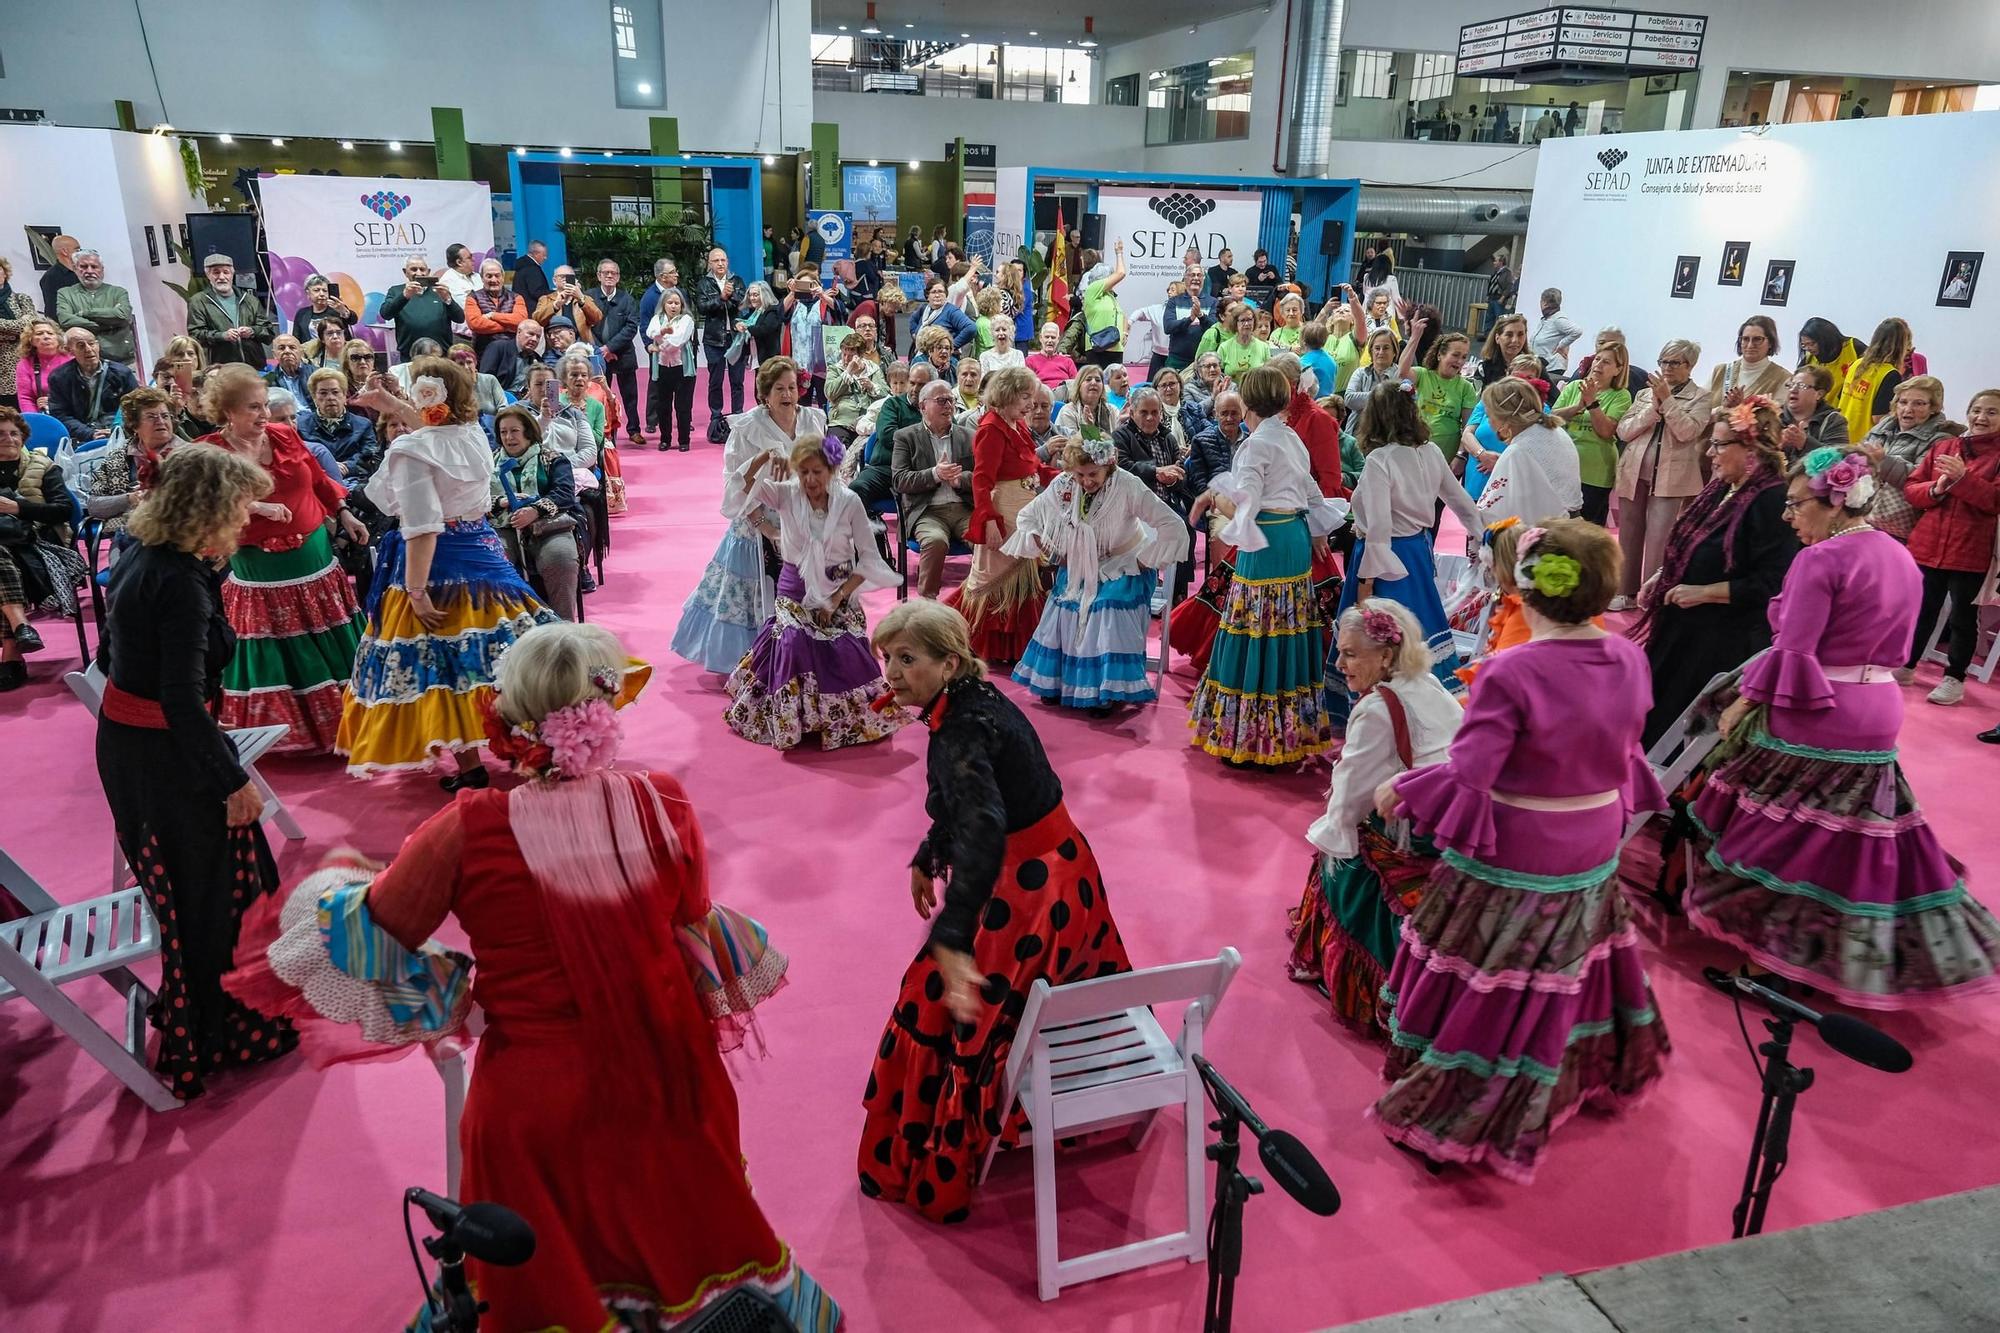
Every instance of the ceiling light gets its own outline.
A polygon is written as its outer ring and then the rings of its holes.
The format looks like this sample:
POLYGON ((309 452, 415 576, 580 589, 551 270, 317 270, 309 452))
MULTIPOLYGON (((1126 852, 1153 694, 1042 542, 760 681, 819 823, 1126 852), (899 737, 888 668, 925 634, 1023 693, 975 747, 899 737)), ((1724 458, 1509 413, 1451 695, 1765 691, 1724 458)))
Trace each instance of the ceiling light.
POLYGON ((915 28, 915 24, 907 22, 903 25, 906 30, 915 28))
POLYGON ((225 144, 233 144, 234 140, 232 135, 224 133, 217 136, 220 143, 225 144))
POLYGON ((1226 58, 1212 58, 1207 62, 1210 67, 1214 67, 1222 65, 1226 63, 1226 58))
POLYGON ((837 26, 837 30, 841 32, 845 32, 848 30, 847 25, 842 24, 837 26))
POLYGON ((569 146, 564 146, 559 149, 559 155, 567 159, 572 156, 572 150, 569 146))
POLYGON ((1038 37, 1040 33, 1036 30, 1029 30, 1027 35, 1031 37, 1038 37))
POLYGON ((606 158, 613 158, 615 155, 612 150, 604 150, 602 156, 606 158))
POLYGON ((340 140, 342 150, 352 151, 354 148, 354 142, 350 140, 340 140))
POLYGON ((286 141, 281 137, 273 137, 270 141, 271 145, 275 147, 283 147, 286 141))
POLYGON ((915 171, 920 169, 921 165, 920 160, 912 159, 907 164, 910 170, 915 171))
POLYGON ((773 166, 776 162, 776 156, 771 154, 766 154, 763 158, 763 165, 768 166, 773 166))
POLYGON ((969 33, 962 32, 960 36, 962 40, 969 39, 969 33))
POLYGON ((1077 82, 1075 71, 1071 70, 1068 76, 1068 82, 1072 84, 1077 82))
POLYGON ((524 146, 517 146, 514 150, 517 156, 526 156, 528 149, 524 146))
POLYGON ((876 6, 873 0, 869 0, 866 6, 866 22, 860 30, 863 34, 874 35, 879 35, 881 31, 876 21, 876 6))
POLYGON ((1094 17, 1086 15, 1085 20, 1085 36, 1077 43, 1081 48, 1090 49, 1097 47, 1098 43, 1094 36, 1094 17))
POLYGON ((401 152, 403 146, 400 141, 392 140, 387 143, 388 151, 395 152, 401 152))
POLYGON ((879 160, 870 158, 867 164, 872 168, 879 167, 879 160))

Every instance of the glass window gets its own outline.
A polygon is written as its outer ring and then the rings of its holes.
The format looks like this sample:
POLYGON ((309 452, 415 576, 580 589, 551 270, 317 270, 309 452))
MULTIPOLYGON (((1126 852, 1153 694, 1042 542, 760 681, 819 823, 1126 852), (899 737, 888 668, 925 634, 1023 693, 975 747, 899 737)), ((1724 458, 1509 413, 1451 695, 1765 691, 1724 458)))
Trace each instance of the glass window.
POLYGON ((1503 77, 1458 79, 1452 54, 1354 48, 1341 51, 1333 134, 1341 140, 1402 139, 1434 141, 1532 144, 1546 138, 1686 127, 1691 117, 1697 73, 1663 73, 1585 85, 1534 85, 1503 77))
POLYGON ((1248 51, 1166 70, 1151 72, 1147 90, 1147 143, 1154 145, 1207 142, 1248 137, 1254 51, 1248 51))
POLYGON ((616 106, 629 109, 661 109, 666 105, 662 26, 659 6, 638 4, 630 0, 610 4, 611 25, 614 42, 613 74, 616 106))
POLYGON ((813 85, 816 90, 896 93, 939 97, 1075 103, 1090 103, 1096 78, 1090 55, 1083 50, 1002 44, 904 41, 893 37, 857 41, 846 35, 813 34, 813 85))
POLYGON ((1108 80, 1105 85, 1105 104, 1121 106, 1139 106, 1139 91, 1140 74, 1134 73, 1108 80))
POLYGON ((1996 86, 1951 79, 1891 78, 1863 78, 1819 73, 1729 72, 1720 119, 1723 127, 1940 113, 1984 109, 1993 101, 1996 86))

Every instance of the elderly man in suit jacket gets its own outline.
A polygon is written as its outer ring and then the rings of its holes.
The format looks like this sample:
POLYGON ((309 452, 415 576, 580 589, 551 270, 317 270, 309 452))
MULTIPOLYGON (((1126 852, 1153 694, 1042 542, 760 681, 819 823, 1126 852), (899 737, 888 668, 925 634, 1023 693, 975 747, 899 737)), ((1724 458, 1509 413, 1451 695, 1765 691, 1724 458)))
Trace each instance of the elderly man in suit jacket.
POLYGON ((266 344, 277 335, 277 323, 252 290, 236 288, 234 260, 229 255, 218 252, 204 258, 203 269, 210 286, 188 300, 187 332, 205 351, 210 365, 237 363, 249 365, 261 371, 267 362, 266 344))
POLYGON ((892 471, 894 488, 903 496, 903 514, 920 546, 919 595, 928 598, 937 597, 951 543, 965 540, 971 514, 973 450, 973 429, 955 421, 956 393, 951 383, 935 379, 923 387, 920 403, 921 421, 898 431, 893 438, 892 471))

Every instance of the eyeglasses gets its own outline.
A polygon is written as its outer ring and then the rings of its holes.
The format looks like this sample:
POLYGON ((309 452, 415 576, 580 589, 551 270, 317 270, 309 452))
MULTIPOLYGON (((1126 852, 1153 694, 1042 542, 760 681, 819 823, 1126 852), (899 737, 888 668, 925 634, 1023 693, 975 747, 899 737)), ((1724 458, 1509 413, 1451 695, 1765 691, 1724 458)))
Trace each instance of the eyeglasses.
POLYGON ((1802 508, 1809 501, 1805 499, 1794 499, 1788 497, 1783 504, 1784 511, 1789 512, 1794 512, 1802 508))
POLYGON ((1686 367, 1690 365, 1689 361, 1682 359, 1662 359, 1657 364, 1663 369, 1673 367, 1686 367))

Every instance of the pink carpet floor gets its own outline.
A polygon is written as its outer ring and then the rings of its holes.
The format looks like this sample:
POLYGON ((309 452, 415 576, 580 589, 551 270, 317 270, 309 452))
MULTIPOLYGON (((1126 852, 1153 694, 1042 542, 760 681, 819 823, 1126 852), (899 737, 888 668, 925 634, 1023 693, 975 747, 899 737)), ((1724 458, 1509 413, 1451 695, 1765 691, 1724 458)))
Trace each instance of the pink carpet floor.
MULTIPOLYGON (((1284 914, 1298 899, 1326 774, 1243 775, 1187 748, 1184 706, 1193 682, 1183 663, 1161 704, 1106 723, 1030 705, 1075 815, 1090 834, 1133 959, 1144 966, 1241 949, 1245 966, 1209 1034, 1209 1054, 1273 1125, 1294 1131, 1320 1156, 1346 1201, 1333 1219, 1308 1216, 1274 1188, 1250 1203, 1237 1327, 1291 1333, 1726 1239, 1759 1091, 1729 1003, 1699 985, 1699 967, 1727 954, 1683 935, 1648 960, 1676 1055, 1654 1097, 1618 1119, 1583 1118, 1562 1129, 1533 1187, 1461 1171, 1432 1179, 1361 1119, 1379 1089, 1377 1052, 1335 1026, 1317 992, 1285 980, 1284 914)), ((793 958, 790 988, 763 1011, 770 1058, 736 1063, 748 1165, 770 1218, 861 1330, 999 1329, 1182 1330, 1199 1327, 1205 1268, 1170 1264, 1071 1289, 1051 1306, 1036 1300, 1029 1163, 1002 1159, 967 1225, 944 1229, 860 1196, 853 1179, 862 1085, 896 982, 924 936, 907 897, 906 861, 925 825, 922 733, 857 751, 779 755, 739 740, 723 726, 721 683, 667 654, 681 604, 718 539, 719 448, 698 443, 690 454, 625 451, 632 512, 617 521, 609 581, 588 609, 660 670, 629 718, 628 761, 676 772, 696 799, 709 836, 715 897, 759 916, 793 958)), ((207 1098, 171 1114, 151 1114, 24 1004, 0 1012, 0 1328, 20 1333, 109 1329, 398 1328, 418 1297, 398 1218, 404 1186, 443 1187, 441 1084, 422 1057, 317 1074, 298 1060, 217 1082, 207 1098)), ((1897 1078, 1844 1062, 1802 1031, 1797 1052, 1820 1076, 1806 1097, 1769 1225, 1788 1228, 2000 1182, 1991 1107, 2000 1103, 2000 1000, 1978 999, 1882 1020, 1918 1053, 1915 1070, 1897 1078)), ((9 787, 0 842, 63 899, 104 891, 111 827, 93 768, 90 720, 60 684, 65 637, 56 625, 27 689, 1 700, 9 787)), ((2000 752, 1971 740, 2000 711, 2000 690, 1974 686, 1962 708, 1928 707, 1912 692, 1902 753, 1920 799, 1989 901, 2000 873, 1989 800, 2000 752)), ((324 760, 266 763, 310 839, 277 846, 288 878, 343 842, 383 855, 445 798, 428 779, 356 783, 324 760)), ((1138 1152, 1094 1147, 1059 1162, 1065 1254, 1121 1242, 1137 1224, 1164 1231, 1178 1211, 1179 1122, 1165 1122, 1138 1152)), ((89 985, 77 993, 110 1019, 110 991, 89 985)))

